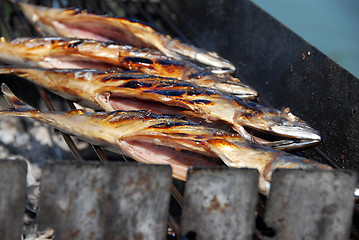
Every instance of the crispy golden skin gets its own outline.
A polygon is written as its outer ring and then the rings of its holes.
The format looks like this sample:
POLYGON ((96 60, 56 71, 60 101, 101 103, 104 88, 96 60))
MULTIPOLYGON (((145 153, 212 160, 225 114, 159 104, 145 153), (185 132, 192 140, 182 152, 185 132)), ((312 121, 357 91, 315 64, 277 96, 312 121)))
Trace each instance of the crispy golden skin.
POLYGON ((247 85, 243 84, 240 80, 229 75, 214 74, 206 71, 202 68, 188 62, 173 60, 158 51, 114 43, 82 39, 74 39, 49 37, 47 38, 19 38, 9 42, 4 39, 0 42, 0 61, 10 64, 14 64, 24 66, 38 66, 48 68, 86 68, 107 69, 110 67, 119 67, 131 70, 137 70, 149 74, 165 77, 175 78, 195 83, 201 86, 213 88, 231 94, 237 95, 243 98, 254 98, 258 95, 255 90, 247 85))

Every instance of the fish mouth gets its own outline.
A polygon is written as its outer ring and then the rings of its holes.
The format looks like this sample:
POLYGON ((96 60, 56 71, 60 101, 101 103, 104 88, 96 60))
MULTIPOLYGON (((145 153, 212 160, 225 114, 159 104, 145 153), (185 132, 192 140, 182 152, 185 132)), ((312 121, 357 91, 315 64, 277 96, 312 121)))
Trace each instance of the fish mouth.
POLYGON ((278 150, 291 150, 307 148, 317 144, 321 142, 321 137, 318 131, 308 126, 288 126, 276 125, 267 130, 256 129, 247 125, 237 129, 244 138, 248 140, 254 144, 259 144, 274 148, 278 150))
POLYGON ((320 143, 322 139, 320 135, 319 131, 316 130, 308 126, 293 126, 277 125, 271 127, 271 131, 275 134, 279 135, 281 137, 285 138, 285 140, 279 141, 275 141, 272 143, 274 148, 278 150, 293 150, 293 149, 309 147, 320 143))
POLYGON ((308 126, 300 125, 296 125, 282 124, 280 125, 275 125, 271 127, 271 131, 276 134, 286 137, 303 140, 308 140, 318 142, 322 141, 321 140, 320 132, 308 126))

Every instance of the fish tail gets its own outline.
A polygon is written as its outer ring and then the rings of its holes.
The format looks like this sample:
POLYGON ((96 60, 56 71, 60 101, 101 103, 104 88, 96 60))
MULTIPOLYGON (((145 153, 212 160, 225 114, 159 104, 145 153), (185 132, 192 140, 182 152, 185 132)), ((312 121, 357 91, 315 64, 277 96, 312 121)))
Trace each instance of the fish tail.
POLYGON ((25 116, 30 116, 34 113, 39 111, 21 100, 11 91, 7 85, 3 83, 1 87, 2 92, 5 98, 12 107, 6 106, 3 103, 1 107, 7 109, 5 110, 0 111, 0 113, 8 115, 25 116))

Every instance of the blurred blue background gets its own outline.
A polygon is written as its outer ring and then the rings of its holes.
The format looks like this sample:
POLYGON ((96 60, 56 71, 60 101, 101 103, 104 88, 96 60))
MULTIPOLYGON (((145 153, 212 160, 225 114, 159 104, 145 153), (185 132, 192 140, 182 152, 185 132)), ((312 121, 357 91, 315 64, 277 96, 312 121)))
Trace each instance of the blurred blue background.
POLYGON ((251 0, 256 4, 299 35, 357 77, 359 77, 359 0, 251 0))

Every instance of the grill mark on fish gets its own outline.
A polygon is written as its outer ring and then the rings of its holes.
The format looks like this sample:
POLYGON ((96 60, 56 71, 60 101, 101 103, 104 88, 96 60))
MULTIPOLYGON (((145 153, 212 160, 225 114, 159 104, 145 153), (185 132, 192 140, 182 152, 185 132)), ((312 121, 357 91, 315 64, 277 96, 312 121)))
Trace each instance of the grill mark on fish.
POLYGON ((178 133, 173 133, 171 134, 176 135, 180 137, 185 137, 190 136, 190 134, 177 132, 178 133))
POLYGON ((164 66, 184 66, 184 64, 180 62, 176 61, 167 60, 161 59, 155 61, 157 62, 157 63, 164 66))
POLYGON ((149 65, 153 64, 153 61, 149 59, 140 57, 126 57, 122 60, 125 62, 130 63, 136 63, 149 65))
POLYGON ((250 101, 246 101, 243 99, 236 97, 234 98, 236 102, 247 109, 251 109, 251 111, 254 111, 259 113, 263 113, 262 110, 259 105, 255 103, 250 101))
POLYGON ((143 82, 134 80, 130 80, 132 81, 129 81, 123 84, 118 86, 118 87, 123 88, 131 88, 133 89, 145 87, 143 88, 149 88, 153 86, 153 84, 147 82, 143 82))
POLYGON ((152 92, 158 94, 166 96, 174 96, 178 97, 182 96, 187 92, 184 90, 159 90, 156 89, 152 90, 149 91, 147 90, 143 92, 149 93, 152 92))

